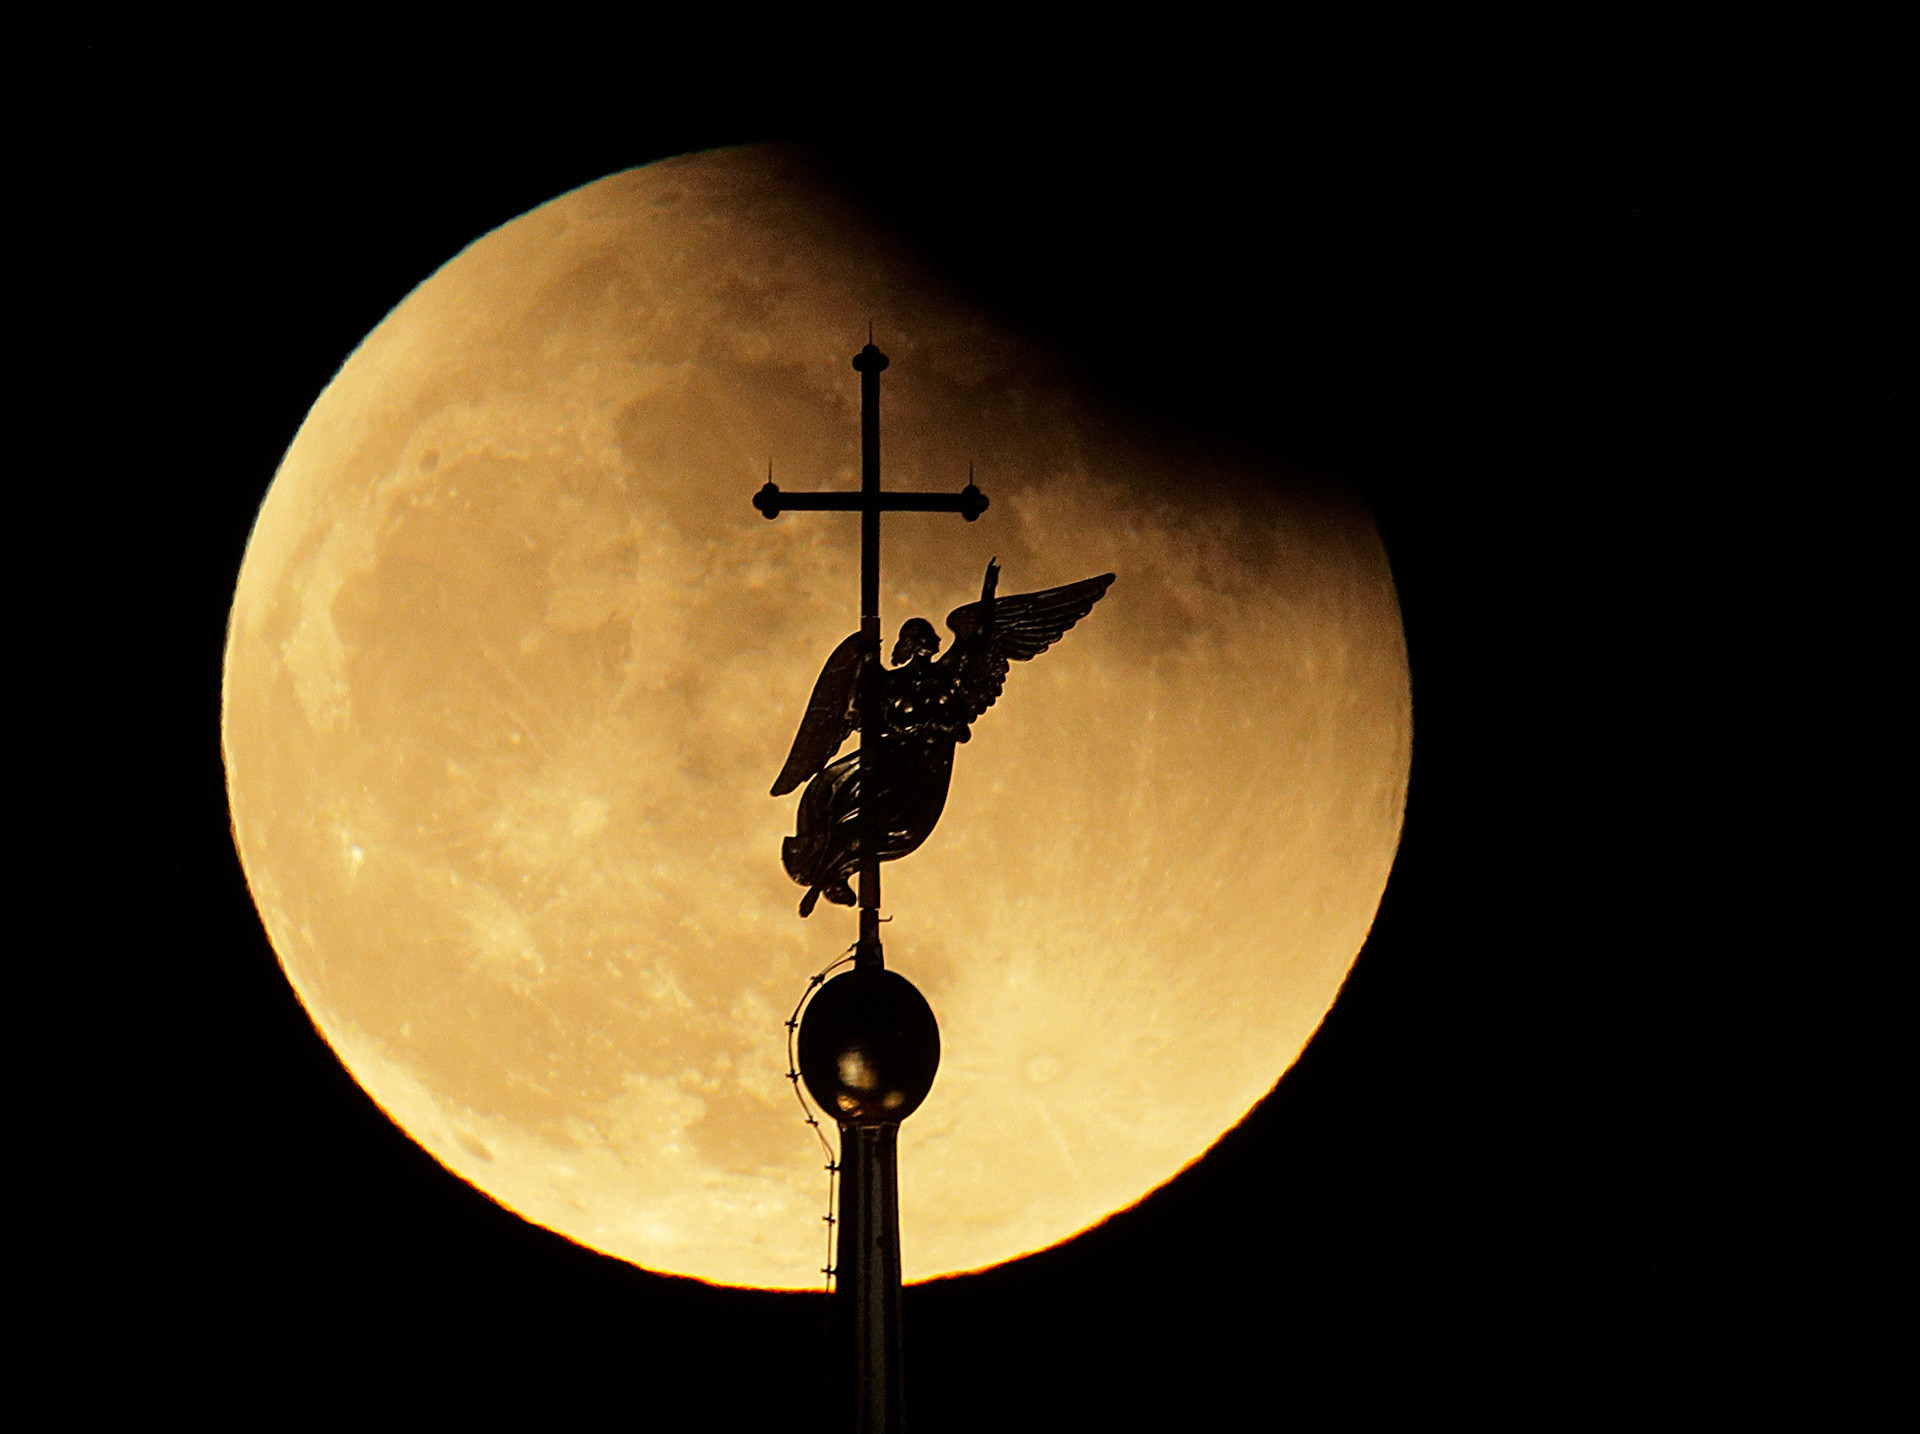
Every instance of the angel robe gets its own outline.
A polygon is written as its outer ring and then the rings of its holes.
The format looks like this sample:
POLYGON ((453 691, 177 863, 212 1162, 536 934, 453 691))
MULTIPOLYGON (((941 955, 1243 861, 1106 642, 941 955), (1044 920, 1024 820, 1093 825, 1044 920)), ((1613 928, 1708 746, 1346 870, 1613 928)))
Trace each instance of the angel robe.
MULTIPOLYGON (((922 655, 905 665, 882 673, 882 699, 886 715, 880 742, 877 818, 880 860, 892 861, 917 849, 937 825, 949 790, 955 745, 970 738, 966 721, 959 718, 950 680, 922 655)), ((861 796, 860 754, 857 750, 828 764, 810 781, 799 806, 795 836, 783 839, 782 862, 793 881, 810 889, 801 914, 810 914, 816 890, 836 904, 851 905, 855 900, 849 880, 860 864, 859 835, 861 796)))

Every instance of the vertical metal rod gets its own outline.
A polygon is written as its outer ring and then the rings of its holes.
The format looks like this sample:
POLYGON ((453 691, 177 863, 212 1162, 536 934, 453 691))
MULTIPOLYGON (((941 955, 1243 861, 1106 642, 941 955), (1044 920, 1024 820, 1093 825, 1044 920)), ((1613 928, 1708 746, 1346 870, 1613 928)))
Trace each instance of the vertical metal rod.
POLYGON ((862 515, 861 632, 865 661, 860 696, 860 755, 859 888, 860 934, 855 966, 870 966, 882 964, 879 934, 880 889, 879 828, 876 797, 880 784, 881 684, 879 608, 880 498, 879 377, 890 361, 870 341, 852 361, 861 378, 862 515))
POLYGON ((855 1419, 857 1434, 899 1434, 903 1427, 904 1401, 897 1159, 898 1123, 875 1125, 841 1125, 841 1187, 836 1266, 840 1273, 836 1295, 851 1326, 855 1419))

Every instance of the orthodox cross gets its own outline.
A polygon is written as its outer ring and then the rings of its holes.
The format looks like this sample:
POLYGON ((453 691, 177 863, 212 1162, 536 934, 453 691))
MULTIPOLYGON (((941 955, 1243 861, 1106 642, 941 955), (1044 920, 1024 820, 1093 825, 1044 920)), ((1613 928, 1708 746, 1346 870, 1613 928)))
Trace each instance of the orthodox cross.
MULTIPOLYGON (((785 511, 855 511, 861 513, 861 643, 863 658, 858 704, 860 737, 859 764, 861 791, 872 795, 880 785, 881 683, 879 601, 880 523, 881 512, 956 512, 972 523, 989 507, 989 500, 972 481, 958 494, 886 492, 880 487, 879 377, 890 361, 874 344, 870 340, 851 363, 861 377, 862 482, 860 491, 782 492, 770 478, 753 498, 753 505, 770 521, 785 511)), ((864 800, 859 810, 859 891, 860 932, 855 969, 882 967, 884 963, 879 935, 880 861, 876 801, 864 800)))

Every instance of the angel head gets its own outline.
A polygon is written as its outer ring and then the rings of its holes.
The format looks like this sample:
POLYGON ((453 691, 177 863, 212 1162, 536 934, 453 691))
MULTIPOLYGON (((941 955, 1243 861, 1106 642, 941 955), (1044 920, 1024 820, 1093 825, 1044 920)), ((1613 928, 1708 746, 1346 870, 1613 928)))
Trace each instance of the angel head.
POLYGON ((941 640, 932 624, 924 618, 914 617, 903 623, 891 657, 891 665, 898 667, 921 655, 931 656, 940 650, 941 640))

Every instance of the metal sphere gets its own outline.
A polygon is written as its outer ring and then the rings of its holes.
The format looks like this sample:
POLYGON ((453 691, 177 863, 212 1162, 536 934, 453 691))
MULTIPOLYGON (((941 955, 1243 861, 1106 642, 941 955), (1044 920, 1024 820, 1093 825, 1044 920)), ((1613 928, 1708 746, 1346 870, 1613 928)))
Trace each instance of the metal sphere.
POLYGON ((897 972, 877 967, 849 971, 826 983, 807 1004, 798 1038, 800 1072, 815 1101, 840 1124, 869 1125, 898 1123, 919 1106, 929 1092, 939 1064, 940 1046, 937 1024, 929 1006, 917 989, 897 972))

